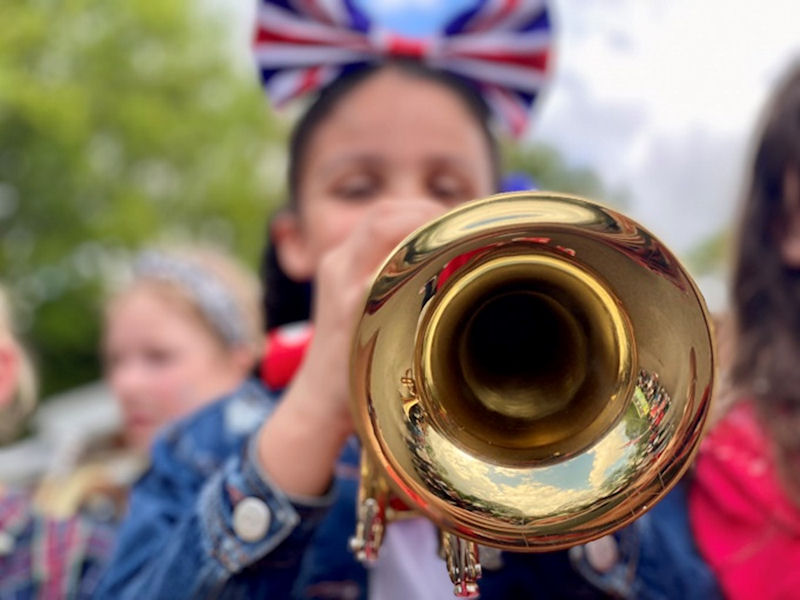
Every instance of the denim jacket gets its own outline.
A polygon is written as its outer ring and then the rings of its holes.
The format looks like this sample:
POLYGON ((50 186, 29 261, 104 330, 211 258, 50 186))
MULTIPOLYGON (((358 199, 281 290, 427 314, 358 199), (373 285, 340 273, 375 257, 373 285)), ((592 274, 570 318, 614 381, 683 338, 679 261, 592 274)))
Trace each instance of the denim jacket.
MULTIPOLYGON (((133 489, 129 514, 122 527, 111 564, 95 597, 120 599, 235 598, 326 598, 357 599, 368 597, 366 570, 354 560, 346 545, 354 529, 359 450, 355 439, 344 447, 333 486, 323 498, 292 498, 272 484, 257 462, 254 451, 255 432, 274 407, 279 397, 251 380, 234 393, 165 431, 154 446, 151 467, 133 489), (236 523, 238 505, 246 499, 260 508, 246 536, 236 523)), ((593 572, 581 549, 543 554, 503 554, 492 568, 485 568, 481 584, 481 598, 578 598, 611 597, 652 599, 691 598, 718 598, 714 580, 694 549, 688 526, 684 492, 679 486, 650 512, 615 535, 621 555, 615 567, 603 574, 593 572)))

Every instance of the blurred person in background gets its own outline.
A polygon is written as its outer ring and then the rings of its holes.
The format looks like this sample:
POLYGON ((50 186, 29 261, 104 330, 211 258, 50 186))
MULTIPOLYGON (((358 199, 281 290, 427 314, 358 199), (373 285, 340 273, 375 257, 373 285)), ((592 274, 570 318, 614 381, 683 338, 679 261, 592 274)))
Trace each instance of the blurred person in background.
POLYGON ((732 323, 724 324, 730 345, 730 407, 701 446, 690 499, 691 520, 701 552, 712 566, 728 598, 777 600, 800 597, 800 402, 800 65, 796 62, 768 105, 755 145, 739 227, 732 291, 732 323))
POLYGON ((0 444, 6 443, 18 436, 25 420, 32 412, 36 402, 36 383, 32 363, 16 338, 12 322, 9 303, 6 293, 0 285, 0 444))
POLYGON ((144 469, 151 442, 159 430, 171 422, 196 410, 212 400, 237 388, 249 375, 261 354, 262 338, 259 285, 255 277, 224 252, 205 247, 144 251, 133 263, 131 276, 112 296, 106 305, 102 348, 106 380, 119 407, 122 421, 119 430, 88 439, 79 439, 58 455, 48 474, 40 483, 35 497, 37 506, 50 516, 64 517, 83 511, 114 521, 122 515, 129 486, 144 469))
MULTIPOLYGON (((68 448, 55 448, 53 465, 34 489, 8 486, 0 492, 0 598, 91 598, 101 573, 111 555, 118 520, 126 505, 128 489, 147 464, 147 449, 160 429, 242 383, 256 364, 262 345, 259 309, 259 288, 255 277, 225 254, 213 249, 197 248, 146 251, 133 263, 132 276, 113 295, 106 306, 103 348, 108 383, 119 404, 122 420, 119 430, 82 439, 79 435, 68 448)), ((6 407, 20 392, 5 393, 12 372, 18 382, 18 369, 6 369, 4 357, 1 383, 6 407)), ((16 353, 11 365, 23 364, 18 345, 9 345, 16 353)), ((246 413, 233 416, 247 420, 246 413)))
POLYGON ((254 275, 223 253, 206 248, 175 251, 146 251, 135 261, 133 280, 110 300, 106 311, 103 350, 106 377, 122 409, 126 442, 141 450, 147 450, 157 430, 166 423, 192 412, 215 398, 236 388, 254 367, 262 351, 262 334, 259 285, 254 275))
MULTIPOLYGON (((25 600, 31 598, 59 599, 63 598, 82 599, 91 597, 103 567, 109 558, 113 541, 113 530, 109 526, 78 516, 66 519, 56 519, 44 516, 33 504, 29 490, 5 485, 0 480, 0 598, 25 600)), ((29 415, 35 405, 36 385, 34 372, 28 359, 11 332, 11 316, 4 292, 0 288, 0 429, 4 442, 18 437, 25 417, 29 415)))

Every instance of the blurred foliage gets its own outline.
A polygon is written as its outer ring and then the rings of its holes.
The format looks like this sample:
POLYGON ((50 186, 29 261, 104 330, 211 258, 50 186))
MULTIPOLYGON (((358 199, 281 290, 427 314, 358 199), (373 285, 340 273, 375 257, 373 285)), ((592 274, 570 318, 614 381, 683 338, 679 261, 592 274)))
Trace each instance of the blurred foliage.
POLYGON ((728 269, 731 258, 731 248, 733 233, 730 228, 726 228, 703 240, 695 246, 691 248, 686 257, 687 264, 693 273, 699 276, 714 273, 723 273, 728 269))
MULTIPOLYGON (((0 0, 0 12, 5 27, 0 27, 0 278, 15 294, 19 328, 35 352, 45 396, 97 378, 100 370, 97 354, 104 278, 141 246, 160 239, 209 240, 225 246, 254 267, 263 241, 266 216, 281 198, 286 130, 271 117, 253 74, 234 69, 225 22, 190 0, 106 2, 99 0, 0 0)), ((600 182, 590 171, 570 169, 554 150, 544 147, 507 147, 508 169, 530 173, 542 188, 579 193, 616 203, 604 197, 600 182)))
POLYGON ((504 164, 507 171, 525 173, 533 178, 539 189, 557 192, 581 195, 624 211, 628 203, 626 194, 618 191, 610 192, 605 188, 597 175, 590 169, 574 167, 568 164, 557 150, 549 146, 541 144, 523 145, 507 144, 502 148, 504 164))
POLYGON ((282 173, 279 159, 285 134, 271 118, 255 78, 231 68, 229 35, 213 16, 188 0, 130 0, 122 3, 97 0, 0 0, 0 13, 5 26, 0 28, 0 279, 15 292, 20 329, 36 352, 45 395, 97 377, 96 353, 103 274, 140 245, 155 238, 206 239, 228 247, 252 264, 256 262, 269 206, 278 198, 282 173))

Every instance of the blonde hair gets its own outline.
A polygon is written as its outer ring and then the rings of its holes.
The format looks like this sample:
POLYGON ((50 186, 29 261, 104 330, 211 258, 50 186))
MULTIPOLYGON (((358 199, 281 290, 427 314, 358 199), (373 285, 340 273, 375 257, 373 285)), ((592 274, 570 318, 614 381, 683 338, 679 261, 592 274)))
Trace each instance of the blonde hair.
POLYGON ((252 352, 254 359, 260 355, 263 347, 263 329, 260 306, 260 286, 256 277, 229 254, 213 247, 200 245, 161 248, 144 251, 133 263, 131 276, 125 285, 117 289, 109 304, 135 290, 144 288, 154 291, 171 302, 180 302, 225 349, 246 348, 252 352))
POLYGON ((17 339, 12 323, 10 305, 7 294, 0 284, 0 344, 8 344, 13 348, 19 358, 19 377, 15 395, 11 402, 2 411, 2 418, 0 418, 0 442, 8 441, 17 435, 21 426, 34 410, 38 394, 36 377, 31 360, 17 339))

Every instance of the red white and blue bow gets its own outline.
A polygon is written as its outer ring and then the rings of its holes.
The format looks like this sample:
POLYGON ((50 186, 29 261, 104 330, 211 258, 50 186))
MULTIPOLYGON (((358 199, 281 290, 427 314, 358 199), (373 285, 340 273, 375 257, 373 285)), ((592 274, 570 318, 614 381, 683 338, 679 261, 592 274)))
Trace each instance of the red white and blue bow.
POLYGON ((422 38, 400 36, 378 26, 351 0, 262 0, 259 4, 254 44, 255 56, 267 94, 278 107, 291 99, 319 89, 353 66, 393 57, 417 58, 432 67, 453 73, 473 83, 503 124, 516 136, 525 130, 531 107, 547 80, 551 54, 551 25, 546 0, 481 0, 448 23, 439 35, 422 38))

